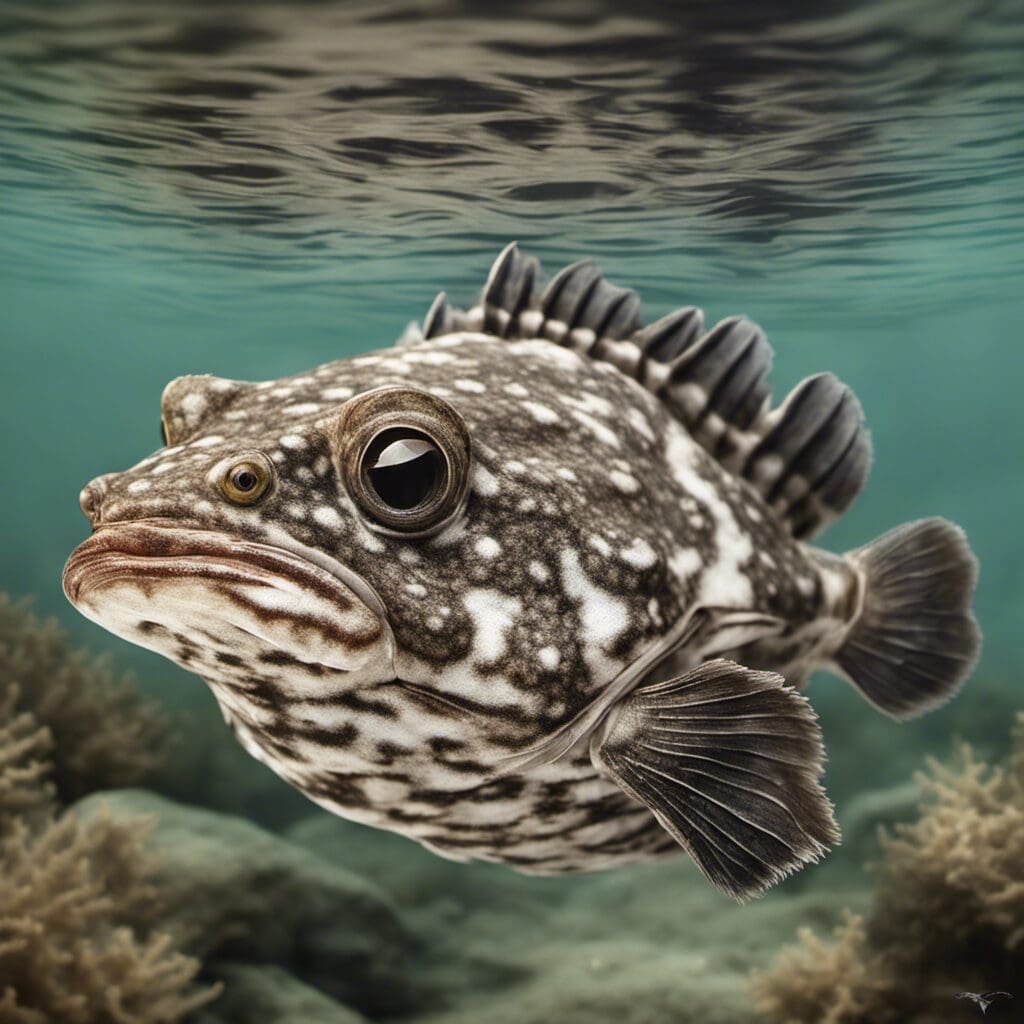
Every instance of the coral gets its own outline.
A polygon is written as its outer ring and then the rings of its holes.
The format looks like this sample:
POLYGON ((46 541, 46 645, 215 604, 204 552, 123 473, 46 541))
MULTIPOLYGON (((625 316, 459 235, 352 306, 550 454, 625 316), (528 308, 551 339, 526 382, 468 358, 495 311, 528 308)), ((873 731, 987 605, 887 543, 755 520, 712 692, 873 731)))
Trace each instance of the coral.
POLYGON ((383 891, 334 863, 328 862, 242 819, 178 804, 141 789, 90 795, 74 808, 84 822, 109 809, 116 819, 155 821, 152 845, 160 854, 152 877, 166 904, 159 921, 188 952, 201 958, 211 976, 217 977, 221 963, 275 965, 287 969, 301 982, 374 1018, 404 1014, 423 1004, 430 995, 413 969, 424 950, 383 891))
POLYGON ((172 1024, 215 997, 218 989, 197 989, 193 983, 200 963, 176 950, 171 938, 153 930, 159 903, 151 879, 156 865, 142 850, 147 828, 143 819, 119 821, 101 814, 86 822, 70 811, 57 818, 58 804, 102 785, 126 784, 152 772, 162 761, 168 733, 164 719, 123 681, 116 680, 107 665, 71 648, 53 622, 40 623, 26 607, 0 594, 0 1024, 172 1024))
MULTIPOLYGON (((171 733, 167 719, 154 703, 141 698, 128 677, 116 678, 107 659, 93 657, 83 650, 73 650, 54 620, 41 621, 32 614, 26 601, 14 603, 6 594, 0 593, 0 686, 15 684, 18 693, 0 705, 0 722, 10 720, 13 714, 29 712, 38 724, 46 727, 51 735, 52 780, 61 803, 68 804, 90 791, 137 784, 153 775, 163 765, 171 733)), ((17 729, 30 729, 24 721, 17 729)))
POLYGON ((0 682, 0 835, 6 830, 8 822, 17 816, 34 814, 48 808, 53 796, 53 787, 49 780, 51 768, 52 743, 49 731, 39 725, 30 713, 16 711, 19 695, 19 688, 9 683, 5 690, 0 682))
POLYGON ((930 760, 928 773, 917 776, 926 796, 918 819, 882 837, 883 861, 874 867, 878 880, 873 908, 867 918, 849 917, 828 944, 805 930, 797 948, 784 951, 771 971, 753 977, 755 1003, 770 1019, 791 1024, 886 1024, 891 1021, 925 1024, 948 1020, 952 996, 959 990, 981 990, 1004 987, 1010 978, 1024 974, 1024 715, 1018 715, 1014 750, 1004 765, 991 766, 978 759, 969 746, 962 745, 950 767, 930 760))
POLYGON ((176 951, 169 937, 153 931, 150 924, 156 912, 156 891, 147 879, 152 866, 142 847, 148 825, 143 821, 117 821, 105 814, 82 823, 72 812, 34 831, 17 819, 0 843, 0 1022, 7 1024, 171 1024, 216 997, 218 990, 192 987, 200 964, 176 951))

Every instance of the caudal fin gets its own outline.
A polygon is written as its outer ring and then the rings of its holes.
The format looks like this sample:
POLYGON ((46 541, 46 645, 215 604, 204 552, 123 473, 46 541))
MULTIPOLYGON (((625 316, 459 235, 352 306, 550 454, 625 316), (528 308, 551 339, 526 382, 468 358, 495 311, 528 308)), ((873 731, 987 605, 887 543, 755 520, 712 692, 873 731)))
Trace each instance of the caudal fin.
POLYGON ((970 608, 977 577, 977 564, 962 530, 944 519, 932 518, 902 525, 846 556, 863 575, 863 594, 859 616, 834 659, 841 670, 866 697, 883 712, 900 719, 914 717, 947 701, 971 672, 980 648, 980 632, 970 608))

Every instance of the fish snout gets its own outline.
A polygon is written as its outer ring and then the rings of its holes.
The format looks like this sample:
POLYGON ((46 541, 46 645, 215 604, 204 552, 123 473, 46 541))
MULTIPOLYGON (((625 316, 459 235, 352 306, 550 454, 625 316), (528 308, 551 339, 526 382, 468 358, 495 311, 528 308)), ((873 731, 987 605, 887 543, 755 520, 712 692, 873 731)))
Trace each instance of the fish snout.
POLYGON ((81 489, 79 496, 79 504, 86 517, 94 528, 100 525, 102 521, 102 512, 103 502, 109 488, 109 480, 116 474, 105 474, 94 479, 81 489))

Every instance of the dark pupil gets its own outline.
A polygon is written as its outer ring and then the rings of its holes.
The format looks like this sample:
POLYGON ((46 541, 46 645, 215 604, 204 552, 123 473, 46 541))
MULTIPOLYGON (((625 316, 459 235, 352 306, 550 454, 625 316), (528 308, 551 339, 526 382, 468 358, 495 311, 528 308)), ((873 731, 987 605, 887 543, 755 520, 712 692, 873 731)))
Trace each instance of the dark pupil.
POLYGON ((237 489, 242 492, 247 492, 252 490, 257 486, 258 482, 256 475, 252 471, 243 469, 236 472, 234 476, 234 484, 237 489))
POLYGON ((438 450, 426 435, 401 431, 388 431, 376 440, 367 453, 366 466, 370 485, 384 504, 395 510, 409 510, 425 503, 436 491, 444 470, 444 463, 438 450))

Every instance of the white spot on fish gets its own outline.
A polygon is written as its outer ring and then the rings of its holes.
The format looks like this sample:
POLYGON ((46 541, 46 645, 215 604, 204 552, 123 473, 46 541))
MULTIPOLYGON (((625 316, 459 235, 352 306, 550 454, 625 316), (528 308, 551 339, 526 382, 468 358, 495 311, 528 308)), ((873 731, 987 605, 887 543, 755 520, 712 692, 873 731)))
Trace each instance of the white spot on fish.
POLYGON ((686 581, 701 569, 703 561, 698 549, 692 548, 681 548, 673 552, 668 559, 668 567, 680 581, 686 581))
POLYGON ((606 557, 610 555, 612 550, 610 545, 607 540, 599 535, 594 534, 588 538, 588 543, 600 554, 606 557))
POLYGON ((405 589, 411 596, 419 598, 426 596, 427 590, 425 586, 416 582, 414 582, 405 584, 405 589))
POLYGON ((620 553, 620 557, 628 563, 639 569, 646 569, 655 565, 657 558, 656 553, 649 543, 642 538, 635 538, 628 547, 624 548, 620 553))
POLYGON ((514 624, 515 618, 521 611, 520 601, 499 591, 490 589, 474 589, 467 592, 462 601, 475 623, 473 653, 477 659, 486 662, 496 662, 505 653, 507 632, 514 624))
POLYGON ((578 409, 574 409, 571 414, 576 420, 584 426, 601 442, 611 447, 618 448, 620 444, 619 439, 612 430, 589 414, 578 409))
POLYGON ((544 424, 553 424, 559 422, 559 416, 554 410, 547 406, 533 401, 527 401, 522 404, 526 409, 537 422, 544 424))
POLYGON ((639 409, 631 408, 626 413, 627 422, 631 425, 634 430, 647 440, 652 443, 656 440, 649 420, 639 409))
POLYGON ((607 647, 628 627, 628 607, 624 601, 594 584, 584 572, 575 549, 567 548, 561 552, 562 580, 566 595, 579 602, 581 626, 582 654, 594 675, 599 678, 605 677, 608 671, 617 669, 621 663, 607 654, 607 647))
POLYGON ((614 410, 610 402, 606 399, 597 395, 586 392, 582 392, 577 395, 562 394, 561 401, 575 409, 591 414, 609 417, 613 414, 614 410))
POLYGON ((301 403, 285 407, 281 410, 285 415, 294 416, 301 416, 315 413, 320 410, 320 405, 313 403, 301 403))
POLYGON ((317 507, 313 510, 312 517, 314 521, 323 526, 333 530, 337 530, 341 528, 343 524, 342 518, 336 509, 330 506, 323 505, 317 507))
POLYGON ((337 386, 325 390, 321 392, 321 398, 328 402, 345 400, 354 394, 354 388, 346 386, 337 386))
POLYGON ((508 394, 518 398, 525 398, 529 397, 530 391, 524 386, 517 382, 512 382, 504 385, 504 391, 508 394))
POLYGON ((284 448, 292 450, 300 450, 306 447, 306 441, 301 435, 288 434, 279 438, 279 444, 284 448))
POLYGON ((474 545, 474 549, 479 556, 488 559, 492 559, 498 556, 501 551, 501 546, 493 537, 485 536, 478 539, 474 545))
POLYGON ((442 365, 452 363, 456 361, 455 357, 449 353, 434 351, 410 351, 403 354, 403 359, 409 362, 430 365, 442 365))
POLYGON ((149 480, 138 480, 128 484, 127 491, 131 493, 139 493, 147 491, 153 486, 149 480))
POLYGON ((472 488, 478 493, 483 496, 492 496, 498 492, 499 488, 499 484, 497 478, 488 470, 483 466, 477 463, 473 465, 472 482, 472 488))
POLYGON ((557 648, 550 646, 546 646, 541 648, 537 652, 537 657, 543 668, 549 671, 556 670, 561 660, 560 652, 557 648))
POLYGON ((550 578, 550 571, 543 563, 537 560, 531 560, 528 565, 528 570, 531 576, 537 581, 542 583, 547 582, 550 578))
POLYGON ((212 435, 198 439, 191 443, 190 447, 201 448, 212 447, 224 442, 225 438, 221 435, 212 435))
POLYGON ((459 378, 453 382, 455 388, 464 392, 477 393, 482 393, 486 391, 485 385, 478 381, 463 378, 459 378))
POLYGON ((373 553, 382 553, 385 549, 385 544, 374 534, 366 528, 359 530, 359 542, 363 548, 373 553))
POLYGON ((669 431, 666 459, 677 481, 686 492, 701 503, 711 516, 714 527, 716 559, 706 566, 698 599, 705 604, 748 608, 753 600, 752 585, 742 568, 753 553, 753 543, 748 533, 741 529, 729 505, 722 497, 717 486, 695 470, 707 461, 707 457, 680 428, 675 427, 669 431))
POLYGON ((198 420, 206 410, 207 402, 204 396, 198 392, 191 392, 183 397, 178 404, 178 410, 181 414, 188 422, 192 423, 198 420))
POLYGON ((637 480, 629 474, 618 470, 613 470, 610 474, 610 480, 617 490, 625 494, 634 494, 641 488, 637 480))

